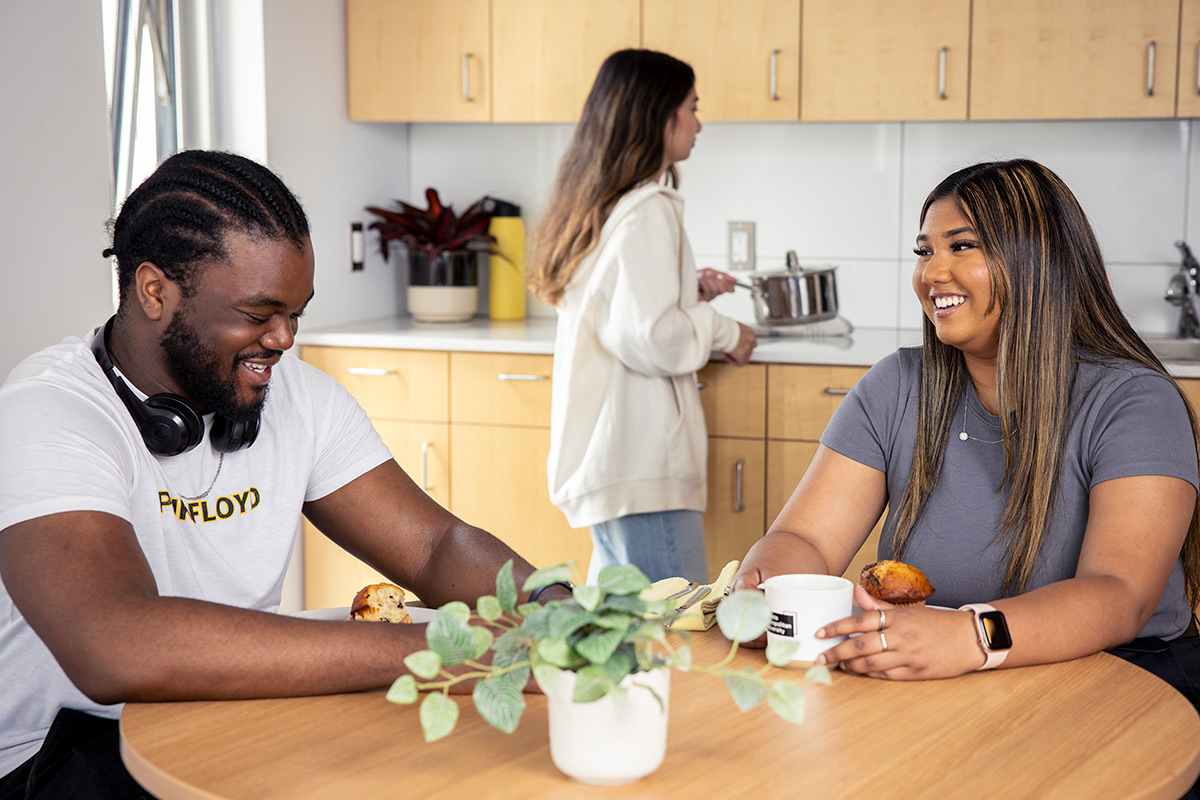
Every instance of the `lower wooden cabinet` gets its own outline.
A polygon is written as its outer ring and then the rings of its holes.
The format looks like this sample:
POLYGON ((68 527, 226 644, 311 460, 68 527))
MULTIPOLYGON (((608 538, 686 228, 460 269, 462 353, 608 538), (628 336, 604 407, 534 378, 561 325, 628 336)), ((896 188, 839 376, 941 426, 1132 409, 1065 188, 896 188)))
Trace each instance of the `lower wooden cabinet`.
POLYGON ((728 561, 742 559, 748 550, 764 534, 766 463, 766 444, 763 440, 711 437, 708 441, 708 504, 704 516, 709 574, 709 580, 714 580, 728 561))

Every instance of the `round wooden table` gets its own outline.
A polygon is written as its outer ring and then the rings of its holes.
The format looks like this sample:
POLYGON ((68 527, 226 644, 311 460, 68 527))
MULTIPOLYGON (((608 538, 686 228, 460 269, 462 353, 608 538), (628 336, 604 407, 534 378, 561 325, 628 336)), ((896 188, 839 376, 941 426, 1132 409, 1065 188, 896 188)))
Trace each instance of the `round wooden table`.
MULTIPOLYGON (((163 800, 386 797, 403 798, 792 798, 991 798, 1177 798, 1200 774, 1200 717, 1183 697, 1157 678, 1113 656, 1100 654, 1061 664, 1000 670, 929 682, 888 682, 834 671, 832 686, 806 685, 806 720, 800 727, 783 721, 765 706, 740 713, 719 681, 701 674, 673 673, 669 743, 665 764, 647 779, 618 789, 584 786, 558 773, 549 756, 545 697, 532 694, 517 732, 508 737, 487 725, 461 697, 459 727, 446 740, 424 743, 416 707, 386 703, 382 692, 247 701, 128 704, 121 720, 121 753, 132 775, 163 800)), ((695 662, 716 663, 728 645, 717 631, 694 635, 695 662)), ((738 663, 757 667, 766 662, 761 651, 740 651, 738 663)))

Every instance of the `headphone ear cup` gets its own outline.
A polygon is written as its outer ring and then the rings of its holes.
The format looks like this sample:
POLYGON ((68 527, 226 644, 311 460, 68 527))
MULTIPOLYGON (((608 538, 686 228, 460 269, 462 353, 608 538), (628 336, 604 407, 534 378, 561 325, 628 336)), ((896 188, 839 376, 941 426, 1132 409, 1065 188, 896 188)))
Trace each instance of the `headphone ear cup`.
POLYGON ((204 425, 202 418, 193 405, 181 397, 166 392, 148 397, 144 404, 145 413, 137 421, 144 441, 148 449, 155 454, 168 456, 180 454, 194 448, 203 439, 204 425))
POLYGON ((234 422, 218 415, 214 418, 209 438, 214 449, 222 453, 227 453, 248 447, 253 444, 257 437, 260 425, 260 417, 256 416, 251 420, 243 422, 234 422))

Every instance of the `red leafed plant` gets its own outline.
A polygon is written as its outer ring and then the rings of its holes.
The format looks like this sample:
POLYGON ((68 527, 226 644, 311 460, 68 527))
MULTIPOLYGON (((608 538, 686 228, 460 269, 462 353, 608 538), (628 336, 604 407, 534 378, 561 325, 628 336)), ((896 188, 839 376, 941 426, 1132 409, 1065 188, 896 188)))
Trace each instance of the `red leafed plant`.
POLYGON ((404 201, 396 200, 396 210, 370 206, 366 210, 382 218, 368 227, 379 231, 381 253, 387 260, 389 242, 398 241, 406 245, 410 252, 421 251, 427 253, 431 262, 440 252, 460 249, 473 242, 495 244, 495 238, 486 232, 492 216, 482 210, 482 199, 470 205, 462 215, 456 215, 452 207, 441 202, 436 189, 426 188, 427 209, 420 209, 404 201))

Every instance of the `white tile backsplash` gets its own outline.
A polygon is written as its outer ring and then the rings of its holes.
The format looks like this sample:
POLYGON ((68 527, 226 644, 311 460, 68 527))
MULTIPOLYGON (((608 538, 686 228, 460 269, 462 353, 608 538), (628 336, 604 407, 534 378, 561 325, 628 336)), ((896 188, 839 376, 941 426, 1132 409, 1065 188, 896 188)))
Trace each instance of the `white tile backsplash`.
MULTIPOLYGON (((1200 134, 1188 120, 1108 120, 1055 122, 881 123, 709 123, 704 126, 691 157, 680 165, 685 206, 684 223, 700 266, 727 267, 727 221, 755 221, 757 265, 762 270, 782 267, 787 250, 795 250, 803 262, 836 264, 842 314, 858 327, 921 327, 921 312, 911 290, 912 249, 920 205, 927 193, 950 172, 977 161, 1029 156, 1056 171, 1075 192, 1097 231, 1118 299, 1136 327, 1149 333, 1165 333, 1174 325, 1174 311, 1161 297, 1178 255, 1173 243, 1194 231, 1200 246, 1200 169, 1191 154, 1200 151, 1200 134)), ((410 198, 422 203, 425 186, 435 186, 458 209, 488 193, 521 204, 530 236, 544 206, 561 157, 574 130, 570 124, 518 125, 421 124, 409 126, 410 198)), ((715 308, 748 323, 755 320, 747 291, 715 300, 715 308)), ((553 309, 532 302, 531 315, 553 315, 553 309)))

